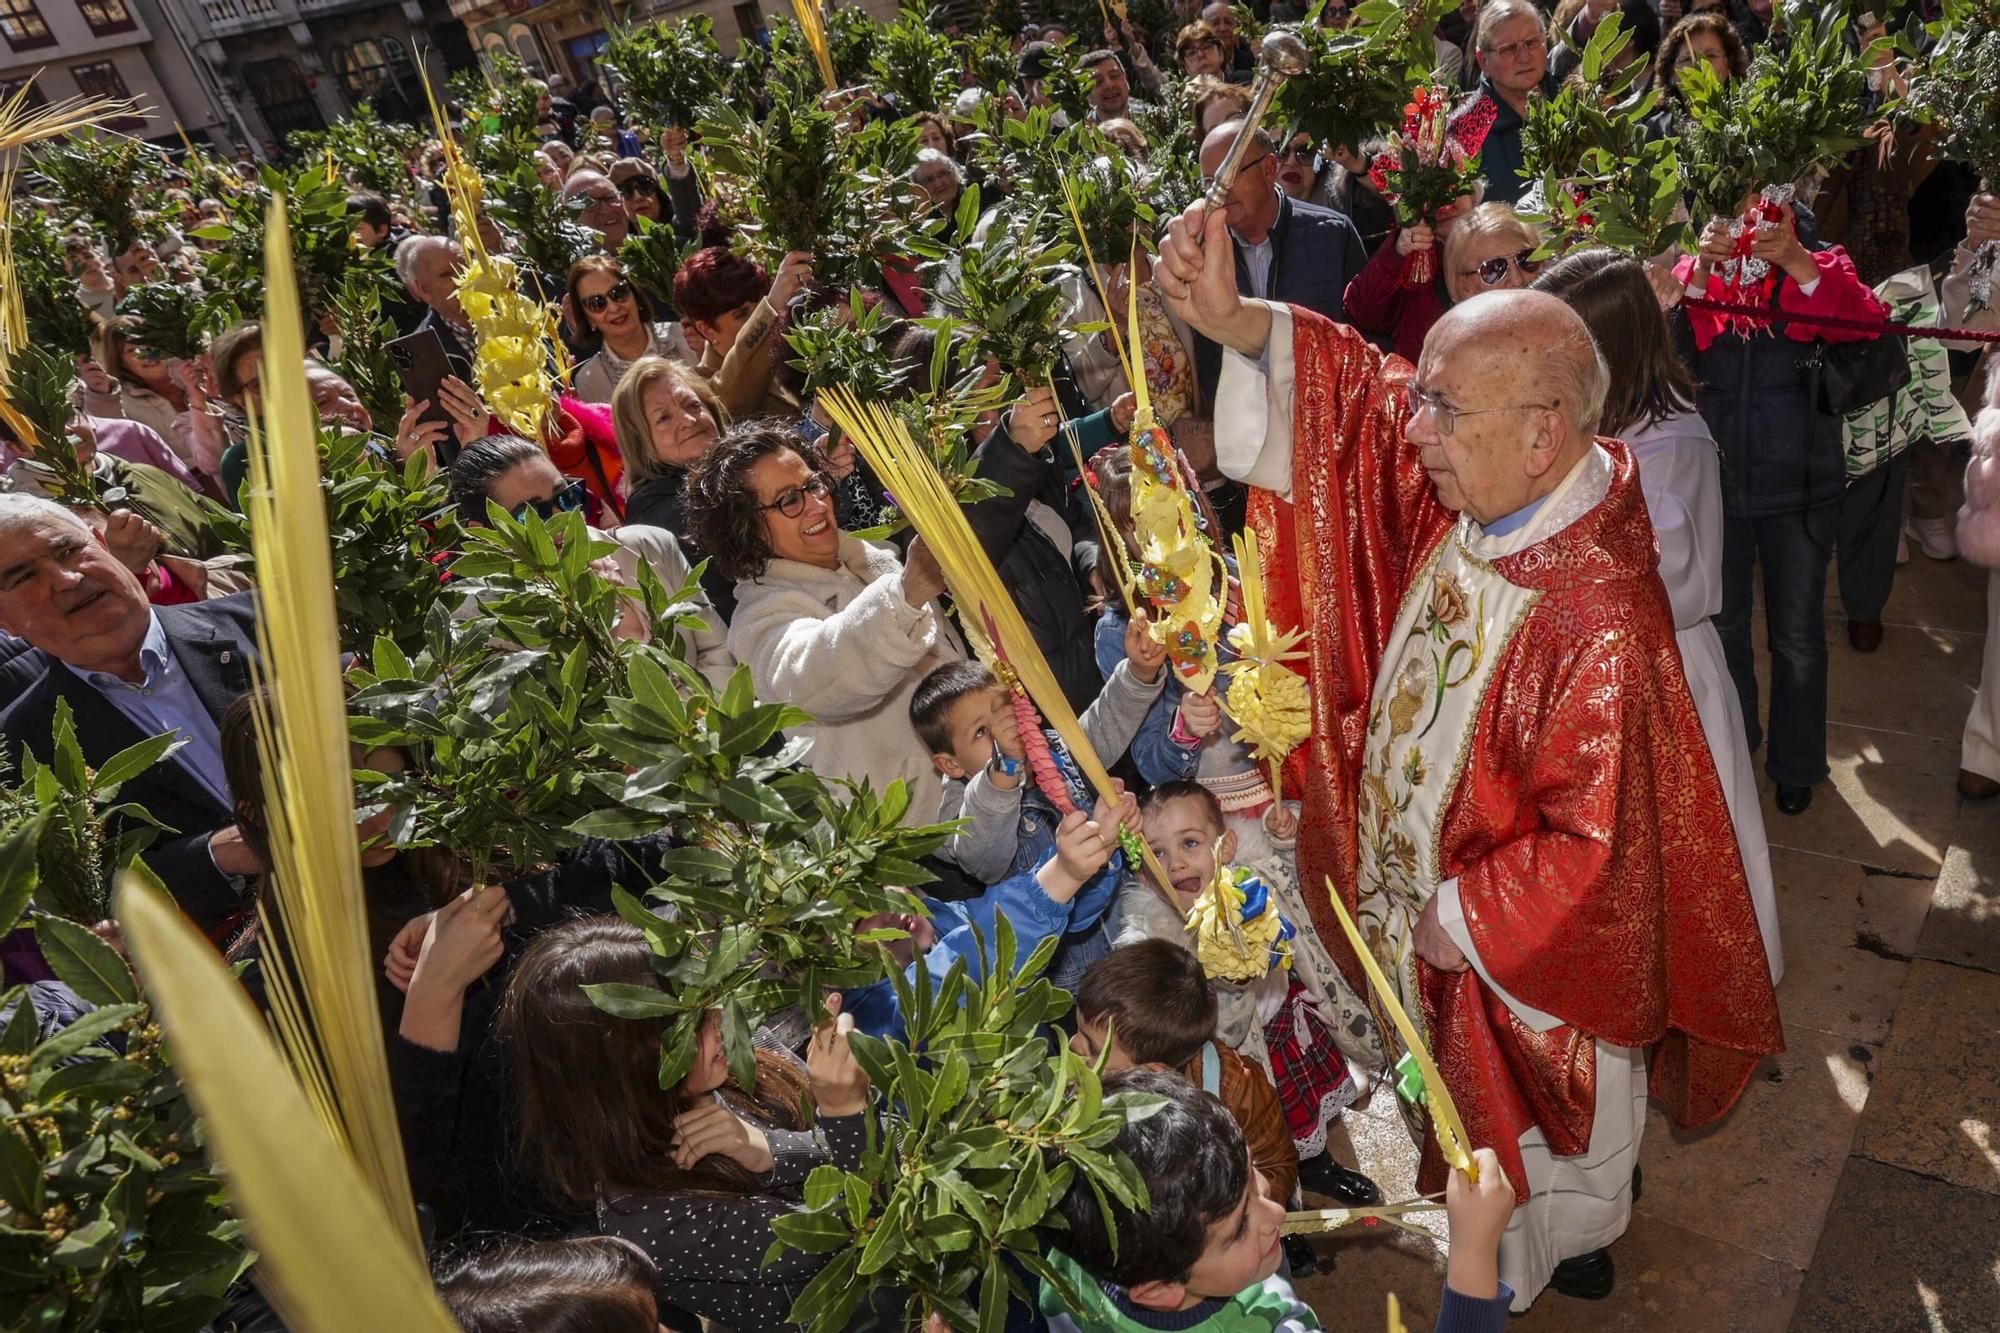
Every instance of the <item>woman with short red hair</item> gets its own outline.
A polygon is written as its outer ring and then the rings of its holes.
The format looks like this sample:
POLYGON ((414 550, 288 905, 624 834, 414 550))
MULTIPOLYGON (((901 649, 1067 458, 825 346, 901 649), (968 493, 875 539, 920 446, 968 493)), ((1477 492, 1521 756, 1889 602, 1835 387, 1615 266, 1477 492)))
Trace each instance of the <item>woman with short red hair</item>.
POLYGON ((785 255, 774 278, 767 276, 762 266, 721 244, 711 244, 692 255, 675 276, 673 296, 692 344, 703 348, 698 370, 709 380, 729 417, 738 420, 770 415, 794 416, 800 407, 773 380, 783 354, 783 339, 779 336, 780 314, 811 280, 811 256, 801 251, 785 255))

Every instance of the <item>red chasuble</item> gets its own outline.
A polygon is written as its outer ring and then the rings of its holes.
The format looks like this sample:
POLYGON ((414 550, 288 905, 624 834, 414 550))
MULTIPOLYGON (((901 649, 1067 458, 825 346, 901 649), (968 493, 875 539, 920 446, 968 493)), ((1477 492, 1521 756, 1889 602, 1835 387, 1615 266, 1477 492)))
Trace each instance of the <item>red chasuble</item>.
MULTIPOLYGON (((1762 1056, 1783 1049, 1776 1002, 1728 811, 1685 680, 1633 457, 1621 442, 1599 441, 1614 465, 1606 498, 1561 532, 1493 563, 1506 581, 1539 594, 1499 660, 1435 834, 1439 880, 1456 877, 1465 918, 1482 963, 1501 988, 1563 1024, 1536 1034, 1472 971, 1449 975, 1416 962, 1425 1027, 1475 1146, 1494 1147, 1521 1194, 1520 1134, 1539 1125, 1556 1155, 1580 1155, 1590 1143, 1595 1092, 1595 1040, 1649 1049, 1649 1090, 1684 1128, 1711 1123, 1732 1107, 1762 1056)), ((1403 434, 1408 362, 1383 356, 1350 329, 1294 308, 1293 502, 1255 491, 1250 518, 1269 551, 1273 619, 1308 633, 1314 732, 1290 761, 1288 788, 1304 793, 1298 856, 1303 886, 1332 880, 1353 912, 1360 864, 1358 804, 1373 688, 1407 591, 1456 528, 1403 434)), ((1367 988, 1328 905, 1313 922, 1358 990, 1367 988)), ((1419 1188, 1442 1189, 1445 1165, 1428 1139, 1419 1188)))

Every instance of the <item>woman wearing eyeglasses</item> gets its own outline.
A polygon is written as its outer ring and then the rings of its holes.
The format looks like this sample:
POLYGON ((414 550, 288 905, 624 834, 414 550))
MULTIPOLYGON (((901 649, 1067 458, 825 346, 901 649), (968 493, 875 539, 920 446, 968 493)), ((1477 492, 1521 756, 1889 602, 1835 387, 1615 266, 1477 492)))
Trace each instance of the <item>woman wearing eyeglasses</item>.
POLYGON ((1210 25, 1198 20, 1182 27, 1175 40, 1175 55, 1184 76, 1191 79, 1204 75, 1220 78, 1224 75, 1222 42, 1210 25))
POLYGON ((942 573, 920 539, 901 562, 890 546, 868 543, 841 531, 819 453, 787 430, 753 425, 733 431, 689 471, 686 514, 696 546, 736 582, 737 607, 729 631, 729 648, 750 670, 760 700, 794 704, 812 714, 814 721, 792 731, 814 741, 804 762, 823 776, 868 782, 878 794, 900 779, 910 793, 908 820, 932 819, 942 797, 942 781, 909 721, 909 700, 932 667, 964 657, 963 647, 936 602, 944 587, 942 573))
POLYGON ((617 383, 633 363, 646 356, 663 356, 692 363, 695 357, 677 321, 655 321, 648 297, 628 278, 617 260, 607 255, 591 255, 572 264, 566 279, 566 303, 581 344, 596 347, 592 354, 578 363, 572 377, 572 392, 585 402, 610 403, 617 383))
MULTIPOLYGON (((585 513, 589 498, 585 482, 564 476, 540 446, 518 436, 495 434, 476 441, 462 449, 447 470, 448 493, 464 524, 483 527, 488 521, 488 504, 496 504, 519 520, 535 514, 547 523, 566 513, 585 513)), ((587 528, 591 535, 617 544, 621 549, 597 563, 600 574, 627 587, 637 585, 637 560, 646 559, 670 594, 687 582, 691 567, 672 532, 646 525, 628 524, 606 530, 587 528)), ((707 624, 704 630, 689 632, 686 656, 718 689, 725 685, 734 665, 725 638, 724 622, 698 587, 691 596, 707 624)), ((652 631, 634 602, 634 610, 620 623, 620 633, 649 638, 652 631)))

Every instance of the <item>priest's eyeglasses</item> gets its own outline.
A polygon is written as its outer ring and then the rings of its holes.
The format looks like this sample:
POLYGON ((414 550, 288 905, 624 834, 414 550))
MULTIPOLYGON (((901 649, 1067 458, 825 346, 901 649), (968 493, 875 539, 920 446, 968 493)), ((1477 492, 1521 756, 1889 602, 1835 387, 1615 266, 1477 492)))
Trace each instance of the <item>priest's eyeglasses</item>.
POLYGON ((1413 423, 1427 411, 1432 412, 1439 433, 1444 436, 1453 436, 1458 418, 1465 416, 1526 410, 1555 410, 1556 403, 1526 403, 1493 407, 1469 409, 1457 408, 1442 396, 1428 392, 1411 381, 1405 390, 1410 419, 1413 423))

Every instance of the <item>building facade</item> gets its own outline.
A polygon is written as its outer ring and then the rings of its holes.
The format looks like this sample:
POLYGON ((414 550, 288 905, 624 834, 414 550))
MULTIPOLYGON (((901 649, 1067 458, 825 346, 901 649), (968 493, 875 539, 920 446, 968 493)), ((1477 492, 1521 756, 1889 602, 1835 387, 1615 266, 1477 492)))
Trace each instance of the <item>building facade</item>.
POLYGON ((417 64, 427 62, 432 79, 441 85, 447 71, 470 63, 474 59, 463 28, 440 0, 160 0, 181 7, 190 26, 195 54, 239 106, 251 146, 266 155, 280 148, 292 130, 316 130, 348 114, 359 102, 370 102, 384 118, 425 122, 428 116, 417 64))
MULTIPOLYGON (((453 13, 462 20, 474 47, 482 56, 504 51, 519 57, 530 69, 544 76, 561 73, 581 88, 598 78, 597 61, 612 32, 621 24, 708 16, 724 52, 733 52, 739 40, 754 40, 768 25, 767 14, 790 14, 790 0, 450 0, 453 13)), ((845 0, 846 4, 882 19, 894 18, 900 0, 845 0)))
POLYGON ((166 145, 179 146, 181 128, 192 137, 221 142, 229 133, 227 106, 208 85, 173 27, 150 0, 0 0, 0 95, 11 97, 32 81, 31 102, 56 102, 76 95, 134 99, 146 114, 111 123, 113 128, 166 145))

